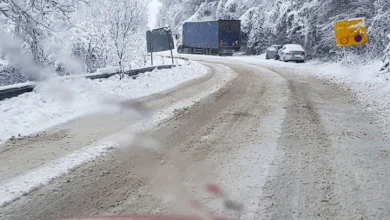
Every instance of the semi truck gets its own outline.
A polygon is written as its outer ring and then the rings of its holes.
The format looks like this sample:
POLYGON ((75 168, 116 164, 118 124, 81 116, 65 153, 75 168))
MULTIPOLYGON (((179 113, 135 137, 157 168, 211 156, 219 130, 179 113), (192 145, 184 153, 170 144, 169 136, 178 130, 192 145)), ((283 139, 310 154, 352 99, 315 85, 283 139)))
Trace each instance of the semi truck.
POLYGON ((241 42, 240 43, 241 24, 241 20, 217 20, 215 21, 191 22, 186 22, 183 24, 182 35, 177 37, 178 43, 178 53, 192 54, 221 55, 232 56, 234 52, 239 50, 241 42))

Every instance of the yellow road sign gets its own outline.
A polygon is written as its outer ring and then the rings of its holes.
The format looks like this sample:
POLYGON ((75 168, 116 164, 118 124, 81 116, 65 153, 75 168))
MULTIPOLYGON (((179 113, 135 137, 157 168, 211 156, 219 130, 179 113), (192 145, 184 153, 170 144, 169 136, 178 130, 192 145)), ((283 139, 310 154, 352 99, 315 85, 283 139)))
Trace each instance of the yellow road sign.
POLYGON ((335 25, 335 27, 336 43, 338 47, 348 47, 358 45, 365 44, 368 42, 367 31, 364 18, 359 18, 357 19, 353 19, 341 21, 337 21, 335 25))

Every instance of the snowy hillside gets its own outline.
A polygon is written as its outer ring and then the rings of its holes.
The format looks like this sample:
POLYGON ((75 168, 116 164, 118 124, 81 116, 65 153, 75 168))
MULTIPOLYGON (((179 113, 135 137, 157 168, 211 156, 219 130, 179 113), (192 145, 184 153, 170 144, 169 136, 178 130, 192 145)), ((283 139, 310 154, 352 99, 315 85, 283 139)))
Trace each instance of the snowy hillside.
POLYGON ((45 79, 54 75, 60 75, 77 74, 94 71, 99 68, 110 66, 118 66, 125 69, 143 66, 148 62, 145 46, 145 33, 148 21, 148 1, 140 0, 124 0, 112 1, 108 0, 84 1, 77 0, 35 1, 13 0, 15 1, 0 1, 0 85, 6 85, 29 80, 45 79))
POLYGON ((357 0, 353 1, 347 0, 343 1, 335 0, 324 1, 318 0, 279 0, 275 1, 263 0, 228 0, 184 1, 162 0, 163 4, 161 11, 162 21, 165 25, 170 25, 176 28, 179 32, 183 21, 192 20, 229 19, 241 19, 244 33, 243 39, 248 53, 252 54, 254 53, 258 54, 271 44, 276 43, 300 43, 306 48, 311 56, 336 59, 343 56, 335 47, 334 30, 334 22, 338 20, 347 19, 358 17, 365 17, 369 30, 369 44, 365 47, 361 47, 357 49, 347 49, 347 52, 362 55, 365 60, 379 58, 383 58, 385 48, 389 45, 390 23, 390 1, 386 0, 357 0))

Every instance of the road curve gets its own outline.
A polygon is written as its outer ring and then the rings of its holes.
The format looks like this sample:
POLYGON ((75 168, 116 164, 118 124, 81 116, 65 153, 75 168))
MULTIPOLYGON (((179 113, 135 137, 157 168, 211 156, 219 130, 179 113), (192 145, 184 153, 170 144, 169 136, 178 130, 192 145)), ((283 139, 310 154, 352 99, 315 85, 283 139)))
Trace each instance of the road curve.
MULTIPOLYGON (((150 130, 137 134, 136 139, 125 147, 111 150, 108 154, 73 169, 68 173, 0 208, 0 219, 53 219, 97 215, 168 214, 194 214, 193 199, 197 200, 209 211, 222 216, 245 219, 390 219, 390 187, 387 183, 390 176, 390 165, 388 144, 390 140, 381 133, 377 126, 342 87, 314 77, 294 74, 285 68, 240 61, 230 58, 225 59, 198 57, 211 69, 208 75, 167 92, 138 100, 152 110, 164 108, 208 89, 223 79, 222 72, 229 68, 238 76, 221 89, 191 106, 177 111, 174 117, 150 130), (244 211, 236 213, 225 209, 219 200, 213 199, 201 188, 207 183, 215 183, 221 186, 230 198, 243 204, 244 211)), ((0 153, 1 176, 9 179, 35 167, 34 161, 48 161, 47 157, 38 154, 40 147, 56 154, 50 160, 61 157, 61 144, 66 143, 70 152, 109 133, 115 133, 131 123, 120 116, 115 116, 112 128, 102 129, 104 120, 79 120, 71 123, 64 129, 12 143, 0 153), (16 159, 19 152, 24 161, 16 159)))

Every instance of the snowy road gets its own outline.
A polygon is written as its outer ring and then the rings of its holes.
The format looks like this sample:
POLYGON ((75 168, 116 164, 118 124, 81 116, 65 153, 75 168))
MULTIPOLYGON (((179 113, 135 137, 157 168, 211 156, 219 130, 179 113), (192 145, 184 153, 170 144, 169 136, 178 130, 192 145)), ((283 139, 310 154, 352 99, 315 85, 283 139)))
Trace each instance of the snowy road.
POLYGON ((125 114, 105 115, 94 115, 75 120, 36 137, 27 138, 8 143, 7 147, 0 149, 0 196, 11 198, 0 207, 0 219, 54 219, 70 217, 101 215, 154 214, 193 214, 191 199, 197 199, 210 210, 219 215, 236 218, 238 214, 225 211, 219 203, 201 190, 205 183, 217 183, 235 200, 244 204, 245 211, 241 215, 241 219, 390 219, 390 172, 389 147, 390 139, 382 134, 378 125, 362 109, 341 86, 307 75, 297 74, 289 68, 240 58, 218 58, 194 56, 210 69, 206 76, 188 82, 166 92, 138 99, 141 104, 162 117, 146 130, 138 130, 134 140, 121 142, 119 147, 109 148, 104 155, 81 164, 51 181, 34 187, 31 192, 10 192, 9 188, 25 175, 32 174, 50 161, 57 161, 103 138, 122 132, 121 138, 136 131, 126 129, 136 122, 125 114), (163 115, 168 111, 174 112, 170 117, 163 115))

